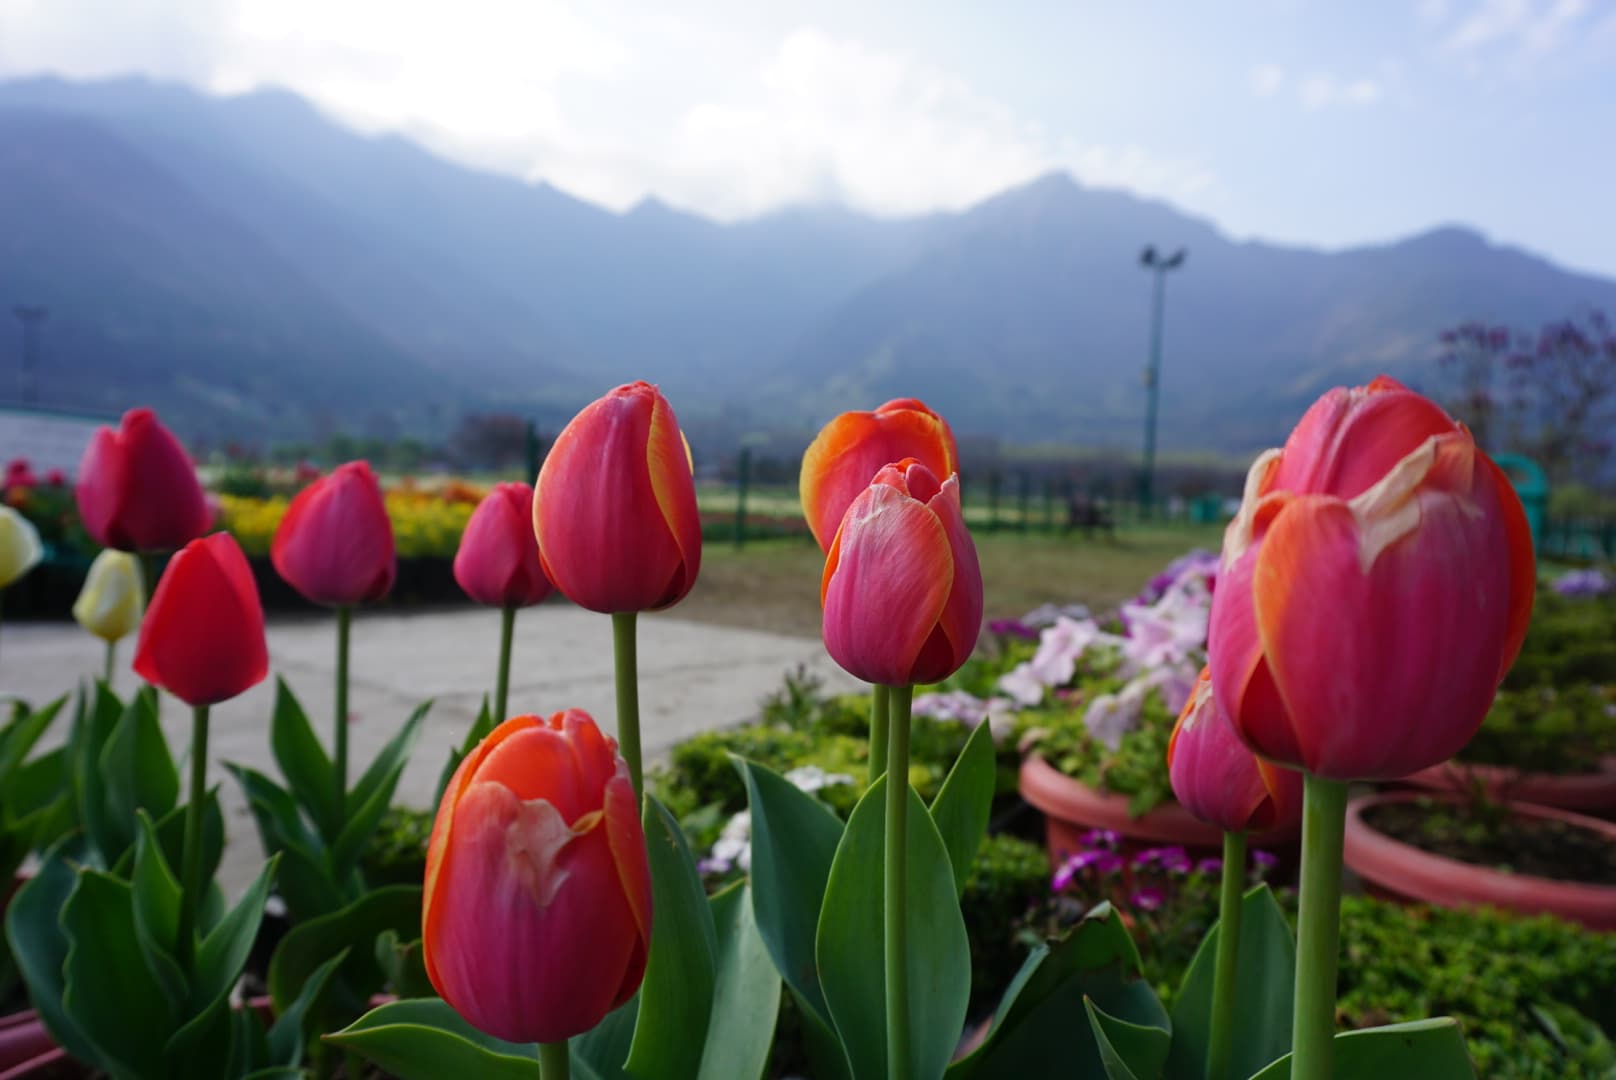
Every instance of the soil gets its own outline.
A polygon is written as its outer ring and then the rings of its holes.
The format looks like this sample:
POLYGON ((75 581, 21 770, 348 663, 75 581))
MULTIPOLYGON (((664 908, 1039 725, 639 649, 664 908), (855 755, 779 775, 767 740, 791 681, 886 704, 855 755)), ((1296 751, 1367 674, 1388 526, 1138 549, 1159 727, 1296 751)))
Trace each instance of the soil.
POLYGON ((1367 824, 1397 840, 1441 856, 1506 872, 1582 884, 1616 885, 1616 843, 1588 829, 1562 821, 1510 816, 1500 807, 1480 811, 1424 800, 1374 806, 1363 813, 1367 824))

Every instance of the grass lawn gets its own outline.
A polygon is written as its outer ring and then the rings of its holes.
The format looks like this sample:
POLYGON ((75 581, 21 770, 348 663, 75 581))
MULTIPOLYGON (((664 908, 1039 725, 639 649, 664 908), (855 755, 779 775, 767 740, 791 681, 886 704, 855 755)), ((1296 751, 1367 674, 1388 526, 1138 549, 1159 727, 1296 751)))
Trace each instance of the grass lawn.
MULTIPOLYGON (((1131 596, 1171 559, 1197 546, 1215 550, 1221 545, 1221 526, 1175 526, 1122 528, 1113 539, 994 533, 975 536, 983 571, 987 618, 1015 617, 1045 602, 1080 602, 1102 610, 1131 596)), ((741 550, 717 541, 705 544, 699 580, 689 596, 669 613, 671 617, 816 637, 820 632, 819 586, 824 558, 811 542, 799 540, 751 541, 741 550)))

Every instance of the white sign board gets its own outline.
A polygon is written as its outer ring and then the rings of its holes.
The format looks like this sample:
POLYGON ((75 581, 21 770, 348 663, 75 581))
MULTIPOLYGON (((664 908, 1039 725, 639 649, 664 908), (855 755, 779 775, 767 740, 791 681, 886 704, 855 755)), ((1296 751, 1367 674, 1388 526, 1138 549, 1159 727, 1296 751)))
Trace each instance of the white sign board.
POLYGON ((71 481, 94 431, 103 424, 116 425, 116 417, 98 418, 83 414, 63 413, 21 406, 0 405, 0 472, 11 461, 22 457, 29 463, 36 475, 42 476, 53 469, 60 469, 71 481))

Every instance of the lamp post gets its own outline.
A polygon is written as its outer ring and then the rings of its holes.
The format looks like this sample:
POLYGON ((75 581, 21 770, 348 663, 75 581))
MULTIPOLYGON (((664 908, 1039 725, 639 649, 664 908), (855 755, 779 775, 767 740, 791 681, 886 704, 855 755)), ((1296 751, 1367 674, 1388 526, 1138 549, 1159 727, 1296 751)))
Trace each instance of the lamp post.
POLYGON ((12 311, 22 324, 23 348, 19 385, 21 401, 26 404, 35 402, 37 395, 38 339, 39 326, 48 315, 48 309, 39 305, 16 305, 12 311))
POLYGON ((1142 516, 1149 516, 1152 510, 1159 392, 1165 274, 1183 265, 1188 249, 1180 249, 1170 256, 1160 257, 1153 245, 1147 245, 1140 256, 1140 264, 1153 272, 1153 295, 1150 354, 1145 376, 1147 401, 1143 463, 1139 483, 1139 499, 1142 516))

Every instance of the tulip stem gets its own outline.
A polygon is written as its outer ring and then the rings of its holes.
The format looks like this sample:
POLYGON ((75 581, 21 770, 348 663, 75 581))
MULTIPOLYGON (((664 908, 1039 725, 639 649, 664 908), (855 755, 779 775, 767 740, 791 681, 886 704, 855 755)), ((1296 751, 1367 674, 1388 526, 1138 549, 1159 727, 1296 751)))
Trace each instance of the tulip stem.
POLYGON ((201 881, 202 859, 202 827, 205 795, 206 765, 209 725, 209 705, 198 705, 193 707, 193 732, 191 748, 190 789, 186 810, 183 841, 181 888, 175 947, 175 959, 181 971, 188 976, 193 962, 195 942, 195 917, 203 885, 201 881))
POLYGON ((496 683, 494 720, 496 725, 503 722, 507 717, 506 713, 508 694, 510 662, 516 607, 507 603, 502 609, 499 666, 496 683))
POLYGON ((114 678, 115 668, 116 640, 110 640, 106 643, 104 667, 104 681, 110 690, 114 678))
POLYGON ((1330 1080, 1333 1074, 1333 1047, 1339 942, 1339 918, 1347 784, 1307 774, 1304 778, 1304 814, 1293 1027, 1293 1052, 1291 1076, 1294 1080, 1330 1080))
POLYGON ((910 1029, 907 952, 907 830, 910 715, 913 687, 905 686, 890 689, 884 861, 884 926, 887 1057, 889 1080, 910 1080, 910 1029))
POLYGON ((335 685, 335 710, 333 736, 333 767, 336 790, 337 821, 334 826, 333 838, 339 833, 346 819, 348 765, 348 702, 350 634, 352 607, 344 605, 337 608, 337 647, 335 685))
POLYGON ((570 1064, 570 1059, 567 1040, 553 1042, 538 1043, 538 1054, 540 1065, 540 1080, 568 1080, 570 1064))
POLYGON ((1223 844, 1220 913, 1212 1003, 1211 1024, 1206 1080, 1226 1080, 1233 1049, 1233 1034, 1243 889, 1245 874, 1247 838, 1245 832, 1224 832, 1223 844))
POLYGON ((889 725, 888 715, 889 707, 889 687, 877 684, 872 687, 867 785, 872 785, 887 769, 889 725))
POLYGON ((637 675, 636 634, 636 611, 612 613, 617 716, 617 738, 620 750, 628 765, 631 781, 637 801, 642 797, 643 789, 637 675))

